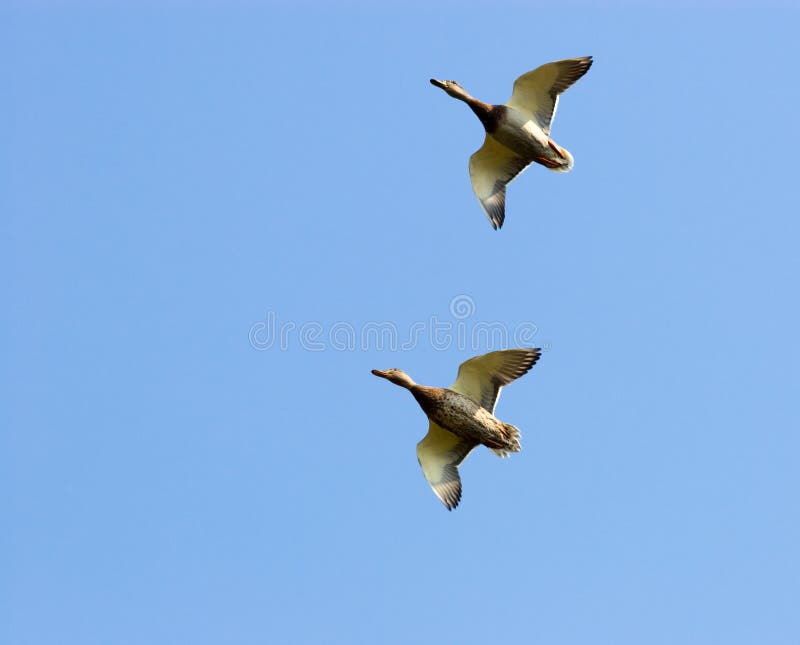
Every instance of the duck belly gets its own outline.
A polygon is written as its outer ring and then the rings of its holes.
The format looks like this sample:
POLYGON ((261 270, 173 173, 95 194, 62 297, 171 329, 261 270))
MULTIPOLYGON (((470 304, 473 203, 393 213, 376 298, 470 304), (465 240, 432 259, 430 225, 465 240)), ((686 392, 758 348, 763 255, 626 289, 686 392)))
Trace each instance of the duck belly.
POLYGON ((512 108, 507 108, 503 116, 499 121, 496 129, 492 132, 492 136, 500 143, 520 155, 526 157, 542 156, 550 152, 547 135, 527 116, 512 108))
POLYGON ((508 448, 509 440, 506 424, 500 421, 485 409, 467 397, 447 389, 435 409, 427 411, 430 418, 441 427, 465 439, 472 440, 492 448, 508 448))
POLYGON ((570 153, 553 142, 530 117, 512 108, 508 108, 492 135, 497 141, 527 160, 538 163, 557 172, 565 172, 571 169, 573 164, 573 159, 570 153))

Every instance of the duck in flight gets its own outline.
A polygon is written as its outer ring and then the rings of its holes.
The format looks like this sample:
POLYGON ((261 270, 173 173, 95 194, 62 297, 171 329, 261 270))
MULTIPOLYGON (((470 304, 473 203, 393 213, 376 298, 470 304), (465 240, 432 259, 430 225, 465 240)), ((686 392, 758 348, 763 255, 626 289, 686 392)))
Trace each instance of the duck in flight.
POLYGON ((432 84, 444 90, 447 94, 468 104, 484 126, 486 133, 484 145, 470 157, 469 170, 473 189, 495 230, 502 226, 505 216, 505 187, 533 161, 557 172, 568 172, 573 166, 573 156, 550 138, 551 126, 561 94, 585 74, 592 65, 592 57, 583 57, 547 63, 517 78, 509 101, 503 105, 488 104, 474 98, 455 81, 430 79, 432 84))
POLYGON ((428 433, 417 445, 417 456, 424 475, 437 496, 450 511, 460 502, 462 489, 458 467, 475 447, 482 444, 504 459, 512 452, 520 452, 520 432, 515 426, 502 422, 493 415, 501 388, 527 373, 540 357, 542 351, 538 349, 515 349, 492 352, 472 358, 461 364, 456 381, 449 389, 418 385, 404 371, 394 368, 384 371, 372 369, 372 374, 386 379, 410 391, 430 420, 428 433))

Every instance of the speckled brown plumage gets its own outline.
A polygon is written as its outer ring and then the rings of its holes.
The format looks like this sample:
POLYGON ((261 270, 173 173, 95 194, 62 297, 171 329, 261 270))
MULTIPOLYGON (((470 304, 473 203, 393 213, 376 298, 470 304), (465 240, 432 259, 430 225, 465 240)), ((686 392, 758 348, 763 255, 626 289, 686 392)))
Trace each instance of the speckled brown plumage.
POLYGON ((448 389, 418 385, 414 384, 410 391, 430 420, 459 437, 484 445, 495 450, 514 452, 520 451, 519 432, 514 427, 497 419, 486 409, 466 396, 448 389))

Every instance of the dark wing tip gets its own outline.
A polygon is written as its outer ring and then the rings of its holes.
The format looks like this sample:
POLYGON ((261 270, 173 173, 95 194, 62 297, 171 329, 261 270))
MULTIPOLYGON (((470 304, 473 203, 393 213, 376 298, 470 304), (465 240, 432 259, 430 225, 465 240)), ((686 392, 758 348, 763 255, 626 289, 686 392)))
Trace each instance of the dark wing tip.
POLYGON ((461 491, 459 490, 454 492, 448 492, 443 495, 442 501, 448 511, 454 510, 459 504, 461 496, 461 491))
POLYGON ((577 78, 574 80, 577 80, 581 77, 586 74, 593 64, 594 61, 592 56, 587 56, 577 59, 579 63, 578 67, 579 69, 577 78))
POLYGON ((460 480, 454 490, 450 493, 448 497, 448 501, 446 505, 449 511, 453 510, 459 505, 461 498, 462 494, 462 490, 460 480))
POLYGON ((524 370, 523 374, 528 372, 539 360, 541 357, 541 348, 532 348, 530 349, 524 350, 526 354, 526 358, 524 362, 524 370))
POLYGON ((462 493, 462 488, 460 478, 457 473, 455 466, 450 478, 439 482, 433 488, 449 512, 457 507, 461 499, 462 493))
POLYGON ((589 56, 572 59, 567 59, 560 75, 553 85, 551 92, 554 96, 558 96, 564 92, 586 74, 593 64, 593 58, 589 56))
POLYGON ((494 230, 502 228, 505 217, 505 192, 504 188, 496 192, 486 199, 479 200, 494 230))
POLYGON ((526 349, 508 350, 514 352, 518 352, 517 356, 522 355, 517 364, 515 365, 501 377, 501 384, 504 385, 523 376, 529 372, 532 367, 536 364, 541 357, 541 348, 524 348, 526 349), (508 379, 504 384, 502 381, 503 379, 508 379))

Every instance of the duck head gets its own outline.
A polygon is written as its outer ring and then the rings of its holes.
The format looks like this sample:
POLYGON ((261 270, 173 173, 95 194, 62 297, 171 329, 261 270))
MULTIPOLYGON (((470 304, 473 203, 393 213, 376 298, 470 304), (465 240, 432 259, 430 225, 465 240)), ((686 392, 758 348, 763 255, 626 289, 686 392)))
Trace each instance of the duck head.
POLYGON ((430 79, 430 83, 437 87, 441 88, 443 90, 449 95, 460 100, 464 100, 471 97, 462 86, 459 85, 456 81, 450 80, 444 80, 430 79))
POLYGON ((379 377, 384 378, 397 385, 409 389, 416 384, 406 373, 399 369, 395 368, 391 368, 385 371, 377 370, 371 370, 372 374, 379 377))

